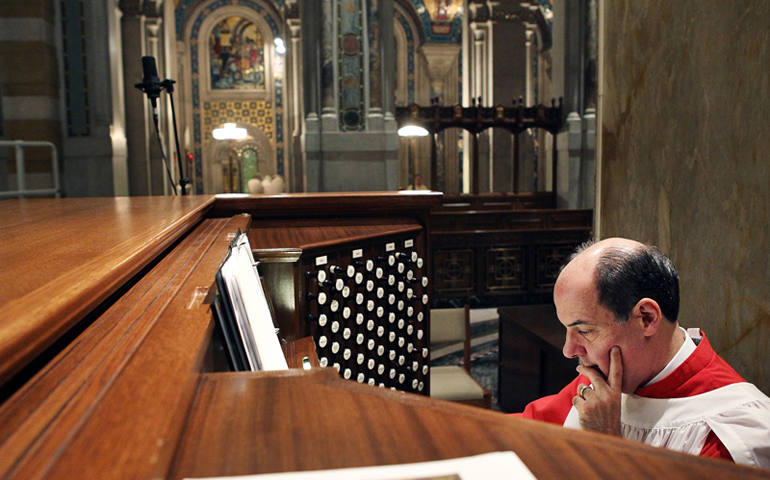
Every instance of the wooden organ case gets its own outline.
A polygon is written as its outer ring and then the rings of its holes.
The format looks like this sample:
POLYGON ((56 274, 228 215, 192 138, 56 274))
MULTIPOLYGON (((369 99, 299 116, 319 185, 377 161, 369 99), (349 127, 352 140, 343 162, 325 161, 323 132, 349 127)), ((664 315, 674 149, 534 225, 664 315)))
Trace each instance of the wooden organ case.
POLYGON ((428 213, 440 202, 441 194, 404 194, 393 197, 386 211, 382 210, 382 195, 335 196, 335 205, 330 207, 308 197, 284 198, 279 208, 261 208, 257 211, 236 200, 217 203, 222 208, 251 215, 248 237, 271 299, 281 337, 289 341, 311 336, 314 340, 320 366, 335 368, 343 378, 361 383, 429 395, 429 319, 431 282, 428 277, 428 213))
POLYGON ((512 449, 538 478, 569 478, 634 479, 665 478, 768 479, 767 472, 663 450, 622 439, 525 420, 496 412, 343 380, 333 368, 299 368, 312 347, 309 336, 287 344, 290 371, 222 372, 212 370, 214 321, 209 304, 212 281, 235 232, 246 229, 259 244, 265 277, 272 277, 276 315, 285 337, 317 332, 308 321, 307 288, 306 271, 320 271, 315 259, 325 255, 327 276, 332 265, 354 265, 353 251, 362 250, 362 259, 376 259, 394 241, 399 253, 407 253, 406 240, 415 239, 414 249, 430 267, 428 211, 439 202, 440 194, 410 196, 390 192, 365 194, 263 196, 240 199, 201 196, 7 200, 0 203, 0 308, 0 479, 178 479, 341 468, 431 461, 512 449), (316 231, 311 238, 298 236, 303 227, 316 231))

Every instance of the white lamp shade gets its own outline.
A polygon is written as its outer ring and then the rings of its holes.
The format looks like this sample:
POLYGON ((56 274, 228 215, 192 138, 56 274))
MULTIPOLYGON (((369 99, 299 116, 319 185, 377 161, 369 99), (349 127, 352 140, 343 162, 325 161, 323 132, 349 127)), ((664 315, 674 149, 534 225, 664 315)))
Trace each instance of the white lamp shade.
POLYGON ((274 42, 276 49, 276 53, 281 54, 287 53, 286 52, 286 50, 284 42, 282 38, 279 37, 275 38, 274 42))
POLYGON ((218 140, 240 140, 246 137, 248 133, 246 129, 237 127, 235 123, 226 123, 223 128, 214 129, 212 133, 214 138, 218 140))
POLYGON ((423 137, 429 134, 428 130, 422 127, 414 125, 408 125, 401 127, 398 131, 398 135, 402 137, 407 137, 414 136, 423 137))

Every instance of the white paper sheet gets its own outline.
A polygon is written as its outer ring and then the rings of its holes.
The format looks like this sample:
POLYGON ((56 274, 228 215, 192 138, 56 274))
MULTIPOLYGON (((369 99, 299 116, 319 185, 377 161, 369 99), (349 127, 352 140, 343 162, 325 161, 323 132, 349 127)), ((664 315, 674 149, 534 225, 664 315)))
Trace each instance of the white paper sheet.
POLYGON ((468 457, 439 461, 408 464, 317 471, 297 472, 224 477, 211 477, 206 480, 350 480, 425 480, 429 479, 486 480, 537 480, 515 453, 508 451, 491 453, 468 457))
POLYGON ((266 298, 246 235, 242 234, 236 241, 237 246, 232 249, 229 257, 222 267, 221 272, 227 285, 241 337, 252 370, 284 370, 289 368, 280 346, 266 298))

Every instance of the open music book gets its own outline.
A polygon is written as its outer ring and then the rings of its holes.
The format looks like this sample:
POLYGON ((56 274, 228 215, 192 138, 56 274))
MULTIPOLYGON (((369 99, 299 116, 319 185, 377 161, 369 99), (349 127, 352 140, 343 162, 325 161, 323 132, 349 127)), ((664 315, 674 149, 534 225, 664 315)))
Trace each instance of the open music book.
POLYGON ((239 231, 235 238, 231 243, 226 256, 216 274, 216 281, 219 292, 214 304, 214 313, 222 329, 226 349, 231 366, 235 370, 283 370, 288 368, 273 321, 271 313, 246 234, 239 231))

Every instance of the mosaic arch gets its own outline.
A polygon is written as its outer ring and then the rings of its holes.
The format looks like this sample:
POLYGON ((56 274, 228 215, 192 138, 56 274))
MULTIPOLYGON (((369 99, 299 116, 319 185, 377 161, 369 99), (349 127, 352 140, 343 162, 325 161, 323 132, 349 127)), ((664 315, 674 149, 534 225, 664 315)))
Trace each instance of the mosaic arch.
MULTIPOLYGON (((175 0, 175 22, 176 34, 178 38, 182 38, 183 32, 183 27, 186 16, 190 9, 194 4, 198 3, 197 0, 175 0)), ((271 2, 277 11, 281 11, 286 0, 266 0, 271 2)))
MULTIPOLYGON (((201 109, 201 73, 206 79, 211 72, 199 72, 200 55, 206 55, 210 32, 201 32, 201 27, 204 21, 219 9, 231 6, 247 7, 263 18, 269 27, 273 37, 280 37, 280 30, 277 21, 265 7, 252 0, 218 0, 205 7, 193 20, 189 39, 192 75, 191 76, 192 92, 195 169, 194 182, 196 194, 204 194, 202 157, 204 135, 209 136, 212 129, 226 121, 254 124, 269 137, 275 147, 276 157, 276 174, 284 176, 283 90, 283 74, 282 55, 274 54, 274 58, 269 58, 264 60, 274 62, 273 78, 263 81, 274 81, 274 105, 269 101, 262 102, 236 101, 232 102, 218 101, 207 102, 201 109), (252 103, 261 103, 262 108, 250 109, 252 103), (204 46, 201 52, 201 40, 204 46)), ((186 8, 191 3, 184 0, 177 10, 177 21, 184 18, 184 12, 178 12, 183 3, 186 8)), ((177 29, 183 27, 177 22, 177 29)))
POLYGON ((428 43, 456 43, 461 41, 462 13, 463 0, 409 0, 412 6, 420 18, 425 35, 425 41, 428 43))

